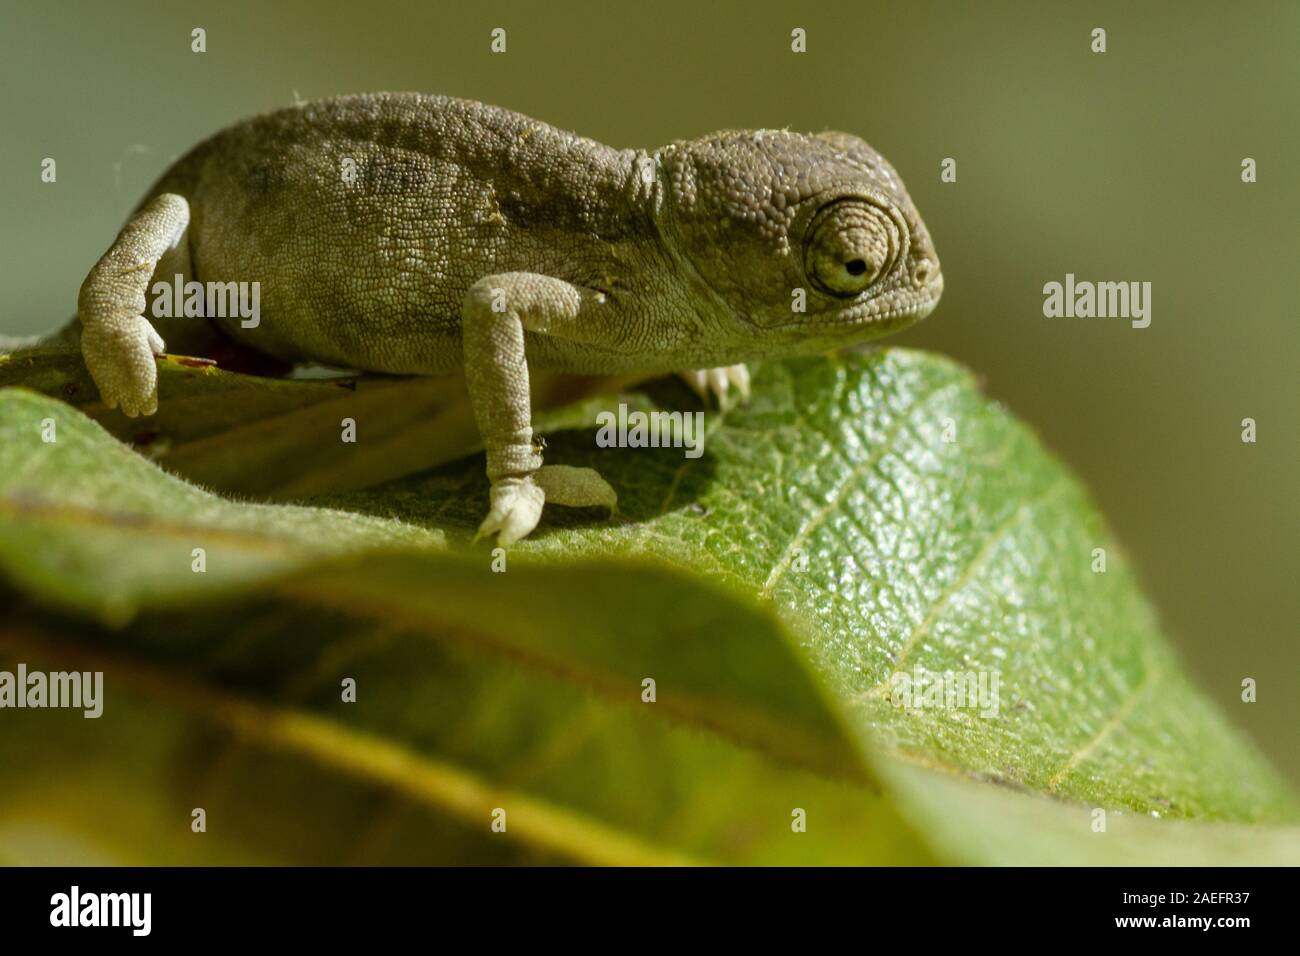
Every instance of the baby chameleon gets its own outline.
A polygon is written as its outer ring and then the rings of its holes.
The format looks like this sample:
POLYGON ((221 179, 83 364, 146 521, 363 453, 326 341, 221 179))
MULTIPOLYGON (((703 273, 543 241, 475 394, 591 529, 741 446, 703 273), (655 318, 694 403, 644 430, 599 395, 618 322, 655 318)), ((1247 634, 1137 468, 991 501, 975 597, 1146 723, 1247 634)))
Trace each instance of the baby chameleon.
POLYGON ((725 131, 653 151, 617 150, 503 109, 465 100, 417 94, 368 94, 299 105, 235 125, 196 147, 168 169, 85 280, 78 301, 82 355, 106 405, 134 417, 157 409, 155 357, 165 346, 198 355, 220 335, 278 359, 385 373, 431 375, 463 370, 487 457, 491 507, 479 531, 507 546, 535 529, 545 503, 614 506, 616 494, 594 470, 544 465, 530 425, 529 366, 589 374, 681 372, 702 394, 748 389, 745 361, 824 351, 897 331, 930 313, 944 284, 930 237, 895 170, 863 140, 841 132, 725 131), (170 286, 178 273, 187 281, 259 283, 261 321, 247 329, 237 316, 148 320, 154 283, 170 286))

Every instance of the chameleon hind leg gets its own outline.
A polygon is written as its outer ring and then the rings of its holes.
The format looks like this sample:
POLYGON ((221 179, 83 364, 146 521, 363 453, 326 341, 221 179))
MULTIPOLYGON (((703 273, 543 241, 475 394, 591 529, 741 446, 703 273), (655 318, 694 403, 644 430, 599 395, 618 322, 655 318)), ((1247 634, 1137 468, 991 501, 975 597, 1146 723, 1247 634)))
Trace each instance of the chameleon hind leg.
POLYGON ((107 252, 97 261, 80 288, 77 313, 82 326, 81 347, 84 360, 107 408, 118 408, 129 417, 153 414, 157 408, 157 370, 154 356, 163 353, 165 342, 145 316, 149 283, 161 261, 183 273, 188 272, 187 232, 190 216, 189 204, 182 196, 168 193, 155 197, 131 217, 107 252))

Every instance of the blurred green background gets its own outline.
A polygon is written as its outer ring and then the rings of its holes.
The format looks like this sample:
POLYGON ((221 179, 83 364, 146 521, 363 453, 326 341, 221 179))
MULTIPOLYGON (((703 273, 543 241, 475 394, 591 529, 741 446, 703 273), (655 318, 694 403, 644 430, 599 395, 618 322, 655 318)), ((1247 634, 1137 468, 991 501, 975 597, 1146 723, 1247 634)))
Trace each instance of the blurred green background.
POLYGON ((314 2, 267 3, 6 3, 0 40, 3 116, 0 334, 53 328, 73 313, 78 285, 144 191, 173 158, 225 124, 302 99, 378 89, 442 92, 504 105, 617 146, 653 146, 727 127, 839 128, 865 137, 899 168, 935 239, 948 285, 932 318, 894 341, 939 350, 967 363, 1085 479, 1123 541, 1193 674, 1295 781, 1300 781, 1297 524, 1297 270, 1300 4, 830 3, 469 4, 314 2), (1154 321, 1143 331, 1118 320, 1047 320, 1042 315, 1042 285, 1071 272, 1081 279, 1151 281, 1154 321), (1259 702, 1239 702, 1242 678, 1258 679, 1259 702), (58 160, 58 184, 40 183, 40 161, 58 160), (1243 417, 1258 421, 1258 444, 1239 441, 1243 417), (1107 29, 1108 53, 1089 51, 1092 28, 1107 29), (507 29, 507 53, 489 52, 489 32, 507 29), (1239 163, 1257 159, 1259 182, 1242 184, 1239 163), (957 159, 957 183, 940 183, 942 158, 957 159), (793 27, 807 30, 808 53, 789 51, 793 27), (207 53, 190 52, 190 30, 207 30, 207 53))

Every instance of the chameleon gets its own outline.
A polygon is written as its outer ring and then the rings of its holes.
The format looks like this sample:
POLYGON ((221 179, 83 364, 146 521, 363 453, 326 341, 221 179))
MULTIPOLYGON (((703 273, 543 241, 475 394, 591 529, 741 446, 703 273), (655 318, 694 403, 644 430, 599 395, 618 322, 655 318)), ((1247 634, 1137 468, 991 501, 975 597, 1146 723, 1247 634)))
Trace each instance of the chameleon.
POLYGON ((896 171, 859 137, 835 131, 726 130, 652 150, 616 149, 505 109, 465 99, 415 93, 374 93, 307 102, 237 123, 196 146, 164 172, 79 288, 80 351, 105 405, 129 416, 154 414, 158 406, 156 359, 170 343, 196 355, 221 337, 279 361, 402 375, 463 374, 485 451, 490 503, 478 533, 507 547, 535 530, 545 503, 614 508, 618 495, 594 469, 545 464, 531 427, 529 367, 593 375, 678 373, 706 399, 749 394, 746 364, 763 358, 825 352, 897 331, 931 313, 944 284, 933 242, 896 171), (255 326, 234 316, 151 317, 150 302, 177 275, 188 281, 257 283, 261 313, 255 326))

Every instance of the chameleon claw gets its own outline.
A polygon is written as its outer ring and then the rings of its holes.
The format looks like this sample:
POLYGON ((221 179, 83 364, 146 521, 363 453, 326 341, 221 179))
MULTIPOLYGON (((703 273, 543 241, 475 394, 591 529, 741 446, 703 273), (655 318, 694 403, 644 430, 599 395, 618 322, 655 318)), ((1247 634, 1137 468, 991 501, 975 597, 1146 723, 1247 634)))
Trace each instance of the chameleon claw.
POLYGON ((474 540, 497 534, 498 543, 503 547, 508 547, 529 534, 536 526, 540 518, 545 500, 545 492, 529 477, 502 480, 493 485, 490 491, 490 504, 489 513, 480 526, 474 540))
POLYGON ((530 534, 538 523, 545 503, 573 507, 604 507, 614 514, 617 506, 617 493, 594 469, 559 465, 541 466, 531 477, 504 479, 491 487, 489 513, 478 529, 474 541, 496 534, 499 545, 507 547, 530 534))
POLYGON ((679 377, 707 404, 715 397, 720 408, 725 408, 730 406, 730 388, 734 385, 742 402, 748 401, 750 394, 750 377, 746 366, 742 364, 729 366, 679 372, 679 377))
POLYGON ((164 348, 163 340, 143 316, 138 316, 118 326, 90 325, 82 331, 81 342, 83 357, 107 409, 119 408, 128 418, 154 414, 158 408, 156 355, 164 348))

